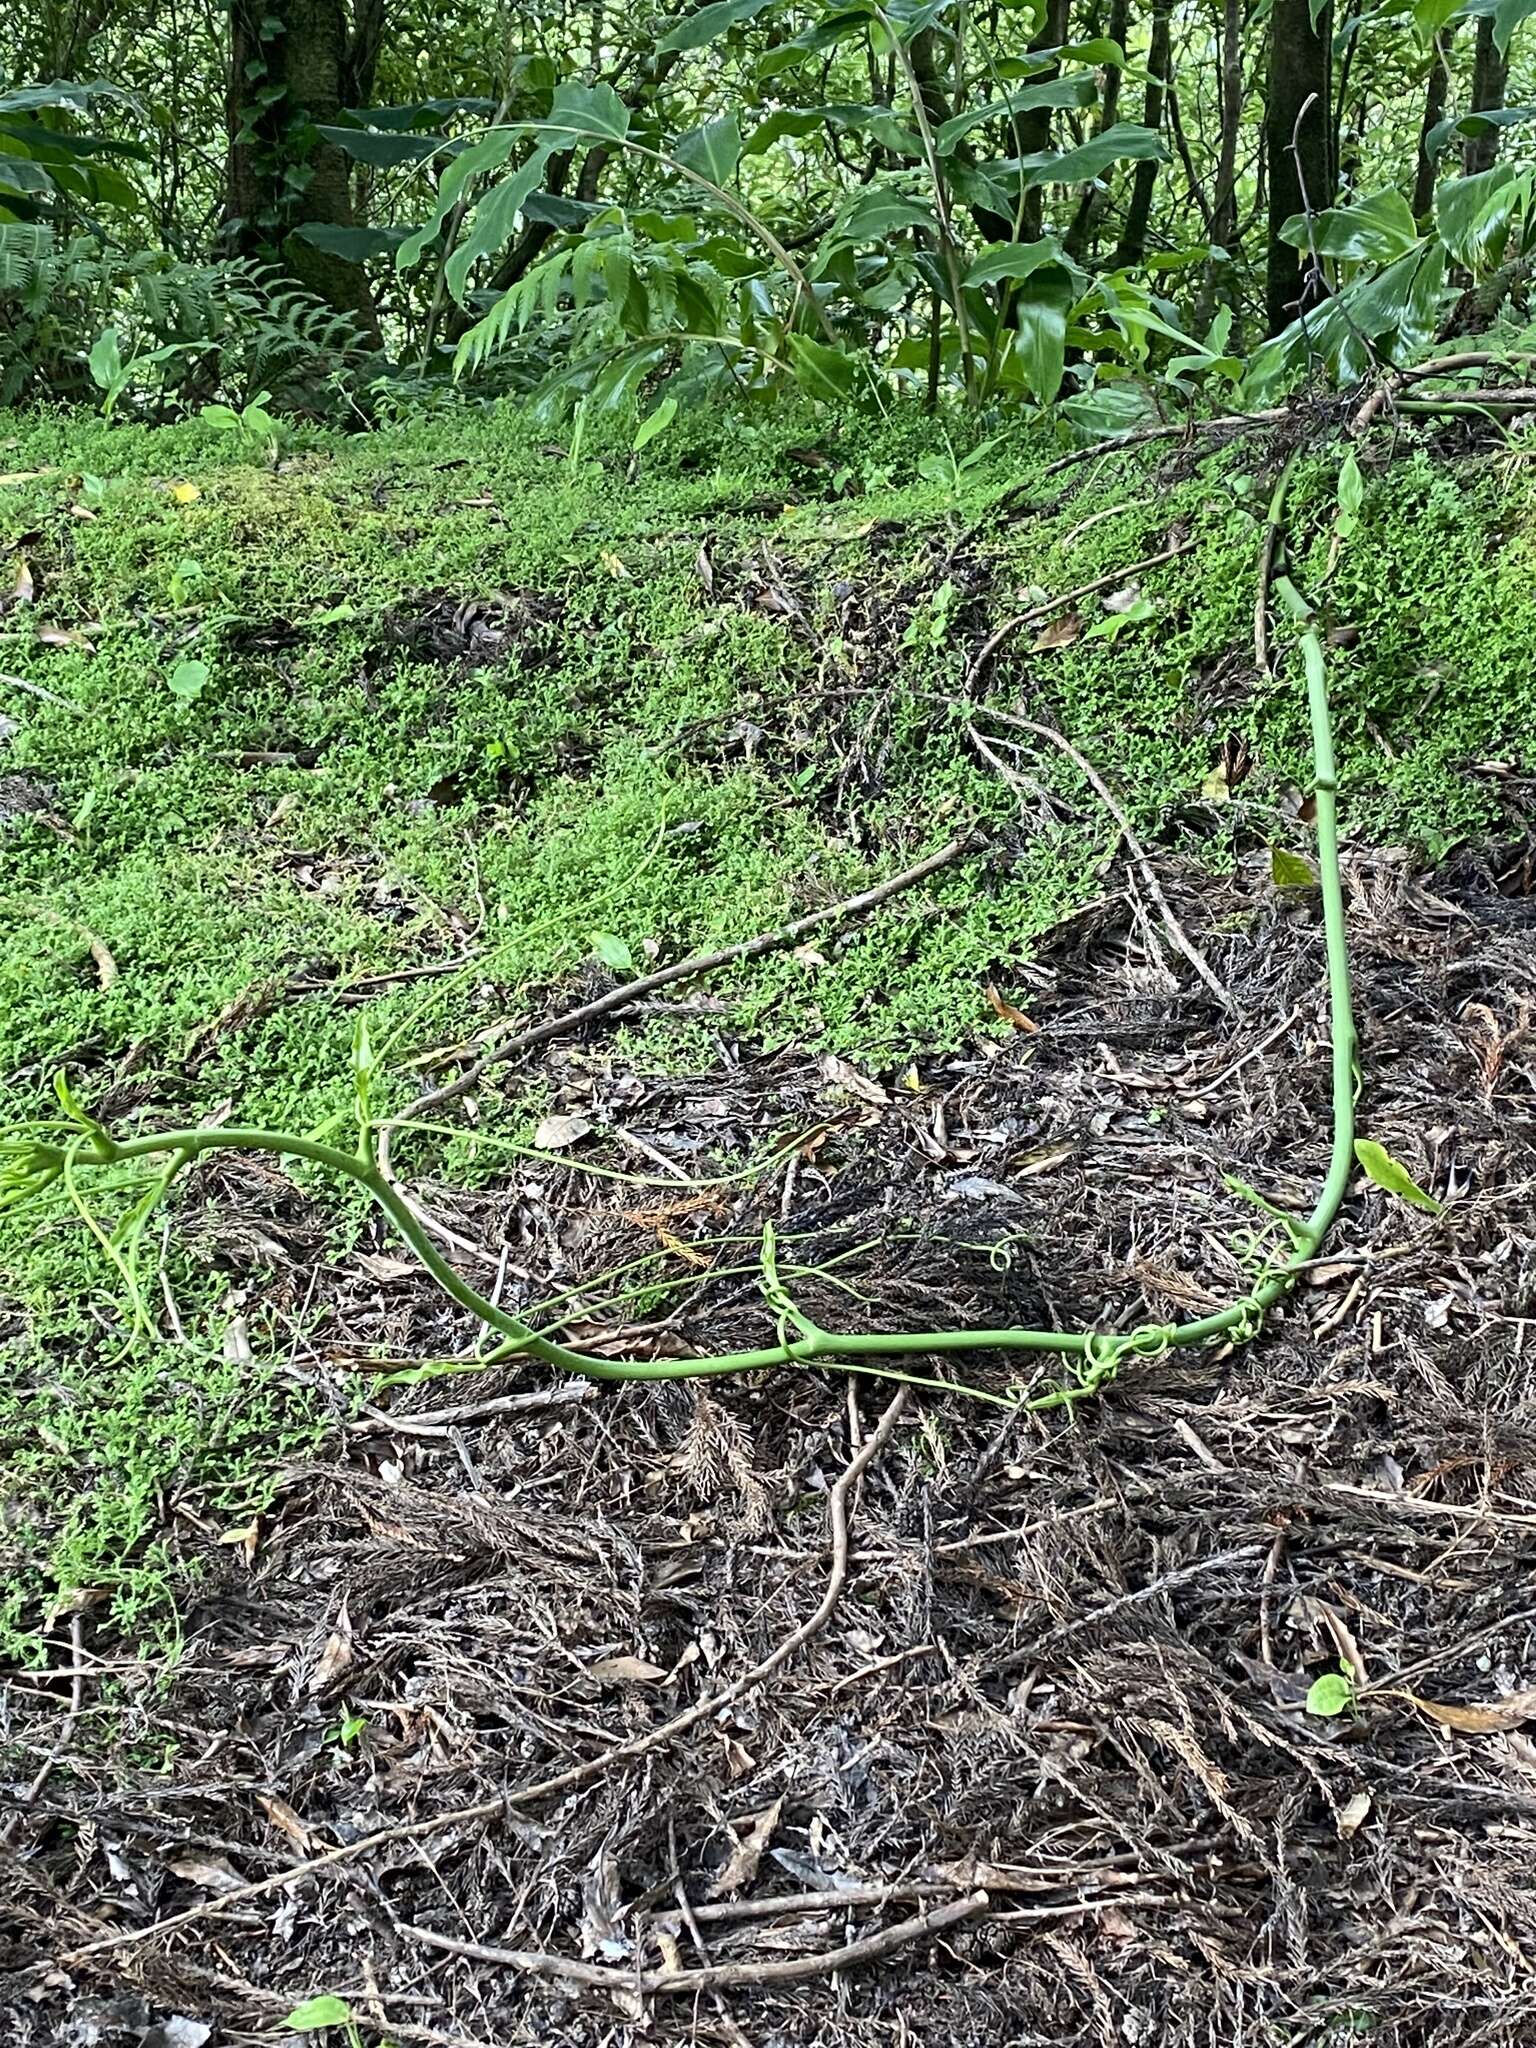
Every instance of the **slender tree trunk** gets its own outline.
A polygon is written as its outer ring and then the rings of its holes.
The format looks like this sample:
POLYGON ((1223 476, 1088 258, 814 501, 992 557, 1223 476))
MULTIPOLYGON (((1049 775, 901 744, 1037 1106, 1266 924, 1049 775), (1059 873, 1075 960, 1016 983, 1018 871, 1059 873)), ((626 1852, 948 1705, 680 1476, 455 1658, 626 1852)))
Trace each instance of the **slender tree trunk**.
MULTIPOLYGON (((1475 112, 1504 108, 1508 75, 1508 54, 1501 54, 1494 39, 1495 21, 1490 15, 1478 20, 1470 110, 1475 112)), ((1495 128, 1488 135, 1467 139, 1463 155, 1464 173, 1469 176, 1491 169, 1498 156, 1501 132, 1495 128)))
POLYGON ((227 105, 229 144, 226 224, 233 246, 247 253, 272 254, 303 284, 337 310, 352 315, 367 334, 377 338, 376 319, 363 267, 316 248, 295 232, 304 225, 354 226, 352 162, 343 150, 316 137, 315 127, 334 124, 340 111, 366 97, 371 88, 383 24, 382 0, 359 0, 354 23, 345 0, 285 0, 280 18, 264 0, 232 0, 230 66, 227 105))
MULTIPOLYGON (((1107 206, 1109 190, 1102 184, 1094 183, 1083 190, 1075 216, 1064 239, 1064 248, 1079 261, 1087 254, 1107 206)), ((1106 76, 1094 132, 1100 134, 1113 127, 1118 119, 1122 74, 1119 67, 1110 67, 1106 76)), ((1107 35, 1123 52, 1129 28, 1129 0, 1111 0, 1107 35)))
MULTIPOLYGON (((1015 149, 1021 157, 1045 151, 1050 146, 1053 109, 1040 107, 1019 115, 1013 123, 1015 149)), ((1031 52, 1055 48, 1067 41, 1070 0, 1046 0, 1041 26, 1029 46, 1031 52)), ((1035 184, 1026 192, 1022 209, 1019 238, 1025 242, 1039 239, 1043 227, 1045 188, 1044 184, 1035 184)), ((1053 66, 1036 75, 1038 80, 1049 80, 1059 74, 1059 66, 1053 66)))
MULTIPOLYGON (((1219 65, 1219 138, 1208 239, 1212 249, 1233 253, 1238 241, 1238 189, 1237 164, 1244 93, 1242 37, 1243 21, 1242 0, 1222 0, 1219 65)), ((1215 258, 1206 266, 1197 306, 1197 332, 1208 328, 1220 298, 1237 307, 1231 263, 1215 258)))
POLYGON ((1430 213, 1433 203, 1437 164, 1429 155, 1427 144, 1430 133, 1444 117, 1450 80, 1450 50, 1456 27, 1453 23, 1436 37, 1426 84, 1419 139, 1412 209, 1416 218, 1422 219, 1430 213))
MULTIPOLYGON (((1142 105, 1142 125, 1158 133, 1162 129, 1171 61, 1171 30, 1172 0, 1153 0, 1148 58, 1148 77, 1142 105)), ((1138 160, 1134 170, 1130 198, 1120 240, 1110 262, 1116 270, 1139 263, 1145 256, 1153 193, 1158 169, 1156 160, 1138 160)))
POLYGON ((1268 332, 1279 333, 1302 309, 1304 294, 1315 294, 1320 282, 1311 278, 1310 258, 1281 238, 1281 229, 1295 214, 1320 212, 1333 202, 1334 178, 1331 157, 1331 6, 1324 6, 1314 27, 1309 0, 1273 0, 1266 127, 1269 186, 1266 293, 1268 332))

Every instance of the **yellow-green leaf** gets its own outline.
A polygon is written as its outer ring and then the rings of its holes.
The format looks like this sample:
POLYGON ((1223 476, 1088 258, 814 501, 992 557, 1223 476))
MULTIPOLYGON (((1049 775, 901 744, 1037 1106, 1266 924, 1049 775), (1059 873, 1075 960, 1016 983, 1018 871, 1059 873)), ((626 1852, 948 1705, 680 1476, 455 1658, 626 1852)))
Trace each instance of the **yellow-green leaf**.
POLYGON ((302 2033, 319 2031, 326 2028, 346 2026, 352 2018, 351 2007, 345 1999, 332 1995, 322 1995, 310 1999, 292 2010, 282 2024, 291 2030, 302 2033))
POLYGON ((1379 1187, 1416 1208, 1431 1214, 1440 1214, 1443 1205, 1417 1184, 1404 1166, 1389 1154, 1383 1146, 1372 1140, 1356 1140, 1354 1148, 1357 1161, 1369 1179, 1379 1187))
POLYGON ((1275 886, 1288 889, 1314 888, 1317 879, 1309 862, 1303 857, 1276 846, 1272 849, 1271 872, 1275 886))

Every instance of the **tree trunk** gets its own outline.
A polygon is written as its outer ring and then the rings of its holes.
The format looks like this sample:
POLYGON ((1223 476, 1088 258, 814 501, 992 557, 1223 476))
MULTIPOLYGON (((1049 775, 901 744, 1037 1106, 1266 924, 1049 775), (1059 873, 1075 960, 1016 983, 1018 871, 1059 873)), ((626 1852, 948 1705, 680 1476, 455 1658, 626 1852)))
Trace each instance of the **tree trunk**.
POLYGON ((378 340, 377 322, 363 267, 315 247, 295 232, 306 224, 353 227, 352 161, 344 151, 314 134, 317 126, 334 124, 341 110, 365 100, 371 89, 382 29, 383 0, 358 0, 354 23, 345 0, 284 0, 280 19, 267 0, 231 0, 231 65, 227 101, 229 145, 226 227, 233 245, 244 253, 274 258, 307 288, 337 310, 351 315, 370 338, 378 340))
MULTIPOLYGON (((1494 38, 1495 21, 1490 15, 1478 20, 1472 89, 1469 111, 1476 112, 1504 108, 1508 74, 1508 54, 1500 54, 1494 38)), ((1501 134, 1496 128, 1484 136, 1467 139, 1463 154, 1464 173, 1470 176, 1491 169, 1498 155, 1501 134)))
MULTIPOLYGON (((1073 220, 1063 241, 1066 252, 1079 261, 1087 254, 1102 220, 1108 201, 1108 187, 1100 181, 1084 188, 1073 220)), ((1115 66, 1108 69, 1094 127, 1095 134, 1102 134, 1114 126, 1118 118, 1122 78, 1121 68, 1115 66)), ((1129 0, 1111 0, 1107 36, 1124 51, 1129 25, 1129 0)))
MULTIPOLYGON (((1038 153, 1050 148, 1053 109, 1037 108, 1017 116, 1012 124, 1016 151, 1021 157, 1038 153)), ((1041 26, 1028 47, 1031 52, 1057 48, 1067 41, 1070 0, 1046 0, 1041 26)), ((1036 183, 1026 192, 1022 209, 1019 239, 1025 243, 1039 239, 1042 233, 1045 185, 1036 183)), ((1031 83, 1049 80, 1059 75, 1059 66, 1052 66, 1033 76, 1031 83)))
POLYGON ((1430 69, 1426 80, 1423 113, 1421 119, 1412 209, 1416 219, 1422 219, 1430 213, 1433 203, 1437 166, 1428 153, 1427 142, 1430 132, 1444 118, 1450 79, 1450 50, 1455 28, 1453 23, 1435 38, 1430 69))
POLYGON ((1269 90, 1265 126, 1269 179, 1266 313, 1269 334, 1279 333, 1320 290, 1321 280, 1313 278, 1310 258, 1281 238, 1281 228, 1296 214, 1320 212, 1333 203, 1334 177, 1331 156, 1331 6, 1324 6, 1314 27, 1309 0, 1274 0, 1269 55, 1269 90))
MULTIPOLYGON (((1142 125, 1158 133, 1162 128, 1165 108, 1167 82, 1171 61, 1171 28, 1172 0, 1153 0, 1146 86, 1142 110, 1142 125)), ((1120 241, 1111 259, 1111 268, 1119 269, 1139 263, 1145 256, 1152 200, 1159 164, 1153 159, 1144 159, 1135 164, 1129 203, 1120 241)))

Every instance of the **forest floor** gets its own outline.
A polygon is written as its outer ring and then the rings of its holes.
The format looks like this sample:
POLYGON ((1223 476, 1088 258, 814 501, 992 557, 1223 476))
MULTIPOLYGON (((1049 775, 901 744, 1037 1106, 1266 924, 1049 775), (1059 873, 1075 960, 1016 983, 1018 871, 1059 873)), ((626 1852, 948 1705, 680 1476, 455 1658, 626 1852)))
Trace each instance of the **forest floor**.
MULTIPOLYGON (((67 1202, 5 1219, 0 2004, 17 2044, 171 2048, 278 2043, 297 2007, 366 2043, 977 2043, 1525 2043, 1536 1932, 1536 828, 1536 467, 1524 449, 1401 448, 1341 542, 1324 462, 1297 483, 1298 572, 1328 599, 1362 1073, 1361 1126, 1441 1202, 1428 1214, 1359 1178, 1326 1255, 1253 1344, 1129 1363, 1095 1404, 1044 1417, 802 1368, 712 1384, 596 1386, 482 1358, 472 1327, 340 1189, 266 1159, 214 1159, 186 1178, 144 1242, 135 1301, 67 1202), (1313 1681, 1343 1667, 1355 1704, 1327 1719, 1305 1709, 1313 1681)), ((577 458, 511 420, 443 419, 390 438, 311 437, 276 468, 235 460, 208 430, 23 424, 3 456, 0 1066, 9 1118, 34 1119, 56 1068, 115 1130, 234 1118, 306 1130, 346 1111, 356 1017, 385 1052, 396 1107, 497 1040, 647 969, 830 905, 974 827, 986 844, 872 912, 524 1054, 395 1148, 394 1167, 469 1277, 591 1349, 671 1355, 772 1341, 756 1258, 766 1219, 802 1308, 841 1327, 1117 1326, 1201 1313, 1245 1292, 1255 1211, 1233 1178, 1303 1211, 1328 1161, 1327 1007, 1316 891, 1291 885, 1309 843, 1298 679, 1253 651, 1261 508, 1287 436, 1048 467, 1027 444, 953 453, 920 428, 691 426, 636 468, 606 444, 577 458), (1004 713, 1059 732, 1111 783, 1151 852, 1143 868, 1078 764, 1004 713)), ((1015 1368, 984 1356, 965 1376, 1004 1394, 1015 1368)), ((103 1229, 134 1192, 81 1189, 103 1229)))

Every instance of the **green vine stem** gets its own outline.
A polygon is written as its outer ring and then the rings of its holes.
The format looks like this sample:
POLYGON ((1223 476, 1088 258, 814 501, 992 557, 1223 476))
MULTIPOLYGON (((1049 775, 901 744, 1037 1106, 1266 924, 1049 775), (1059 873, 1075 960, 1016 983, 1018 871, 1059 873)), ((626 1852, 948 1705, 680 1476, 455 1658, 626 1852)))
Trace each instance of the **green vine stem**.
MULTIPOLYGON (((766 1239, 762 1289, 779 1322, 779 1341, 761 1348, 681 1359, 609 1359, 579 1351, 539 1333, 473 1287, 441 1254, 378 1160, 364 1102, 359 1144, 352 1152, 314 1137, 254 1127, 190 1128, 118 1138, 80 1111, 62 1084, 60 1095, 73 1136, 64 1146, 31 1139, 5 1145, 3 1183, 9 1200, 25 1199, 61 1177, 77 1204, 76 1177, 80 1166, 107 1167, 147 1159, 169 1160, 154 1184, 158 1196, 182 1167, 207 1154, 223 1151, 259 1152, 306 1161, 361 1187, 447 1297, 504 1340, 492 1356, 526 1356, 562 1372, 600 1381, 647 1381, 713 1377, 787 1365, 833 1365, 935 1387, 1035 1412, 1071 1406, 1102 1389, 1126 1359, 1159 1357, 1174 1349, 1250 1340, 1318 1252, 1342 1205, 1353 1165, 1355 1042, 1338 837, 1337 787, 1322 636, 1310 606, 1284 571, 1274 576, 1273 591, 1298 625, 1312 737, 1317 846, 1324 923, 1332 1050, 1332 1141, 1329 1168, 1314 1208, 1304 1221, 1289 1222, 1290 1254, 1265 1272, 1248 1295, 1203 1318, 1175 1324, 1147 1324, 1127 1333, 1019 1328, 860 1334, 821 1329, 794 1308, 777 1275, 772 1235, 766 1239), (922 1380, 883 1362, 980 1352, 1054 1355, 1071 1361, 1070 1376, 1049 1390, 1014 1400, 945 1380, 922 1380)), ((1280 479, 1270 519, 1278 527, 1287 479, 1280 479)))

